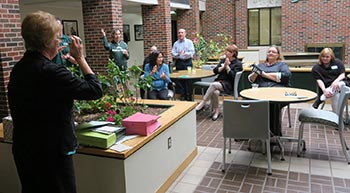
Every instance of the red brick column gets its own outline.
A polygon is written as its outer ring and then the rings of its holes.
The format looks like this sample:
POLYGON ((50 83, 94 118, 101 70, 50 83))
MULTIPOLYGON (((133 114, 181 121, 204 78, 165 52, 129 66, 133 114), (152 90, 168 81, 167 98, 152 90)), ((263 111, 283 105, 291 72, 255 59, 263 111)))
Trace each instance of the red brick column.
POLYGON ((177 21, 177 25, 178 29, 181 29, 182 28, 186 30, 187 36, 185 36, 189 39, 193 40, 194 36, 195 38, 195 33, 201 32, 200 31, 200 27, 199 8, 199 1, 197 0, 190 0, 190 4, 191 8, 190 10, 183 10, 177 9, 176 13, 177 21))
POLYGON ((84 22, 85 40, 83 40, 85 44, 87 61, 93 69, 98 72, 104 72, 106 68, 108 62, 109 54, 108 50, 104 49, 101 38, 102 37, 101 28, 105 29, 106 35, 108 40, 111 41, 111 37, 110 34, 113 28, 117 27, 122 30, 123 21, 122 14, 122 0, 90 0, 88 1, 82 1, 83 16, 84 22))
POLYGON ((0 33, 0 61, 1 65, 0 74, 0 118, 8 115, 9 111, 7 99, 7 87, 9 80, 11 70, 13 66, 16 62, 20 60, 23 55, 24 51, 24 45, 23 41, 21 37, 21 24, 19 6, 19 0, 13 0, 11 1, 2 1, 0 8, 0 26, 1 24, 0 33))
POLYGON ((148 50, 152 45, 156 45, 159 51, 163 52, 167 61, 172 59, 171 54, 172 43, 171 36, 171 25, 170 4, 170 0, 158 0, 158 6, 150 5, 142 5, 142 12, 144 31, 144 51, 145 55, 148 55, 148 50))

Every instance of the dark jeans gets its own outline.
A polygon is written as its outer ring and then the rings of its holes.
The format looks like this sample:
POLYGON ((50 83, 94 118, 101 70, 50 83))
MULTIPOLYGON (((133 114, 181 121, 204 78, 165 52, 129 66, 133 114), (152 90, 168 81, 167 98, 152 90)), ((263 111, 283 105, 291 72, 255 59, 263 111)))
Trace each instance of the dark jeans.
POLYGON ((15 152, 13 153, 18 175, 20 179, 22 188, 22 193, 76 193, 76 186, 73 162, 72 156, 49 154, 51 155, 43 154, 32 154, 25 152, 15 152))
POLYGON ((150 91, 150 90, 147 91, 148 99, 153 99, 168 100, 168 89, 163 89, 159 91, 158 90, 154 90, 150 91))
MULTIPOLYGON (((187 99, 187 100, 191 100, 191 93, 189 93, 189 81, 187 80, 178 80, 177 85, 179 86, 180 90, 181 97, 187 99)), ((192 67, 192 59, 183 60, 181 59, 176 59, 175 63, 176 69, 177 70, 187 70, 187 67, 192 67)))

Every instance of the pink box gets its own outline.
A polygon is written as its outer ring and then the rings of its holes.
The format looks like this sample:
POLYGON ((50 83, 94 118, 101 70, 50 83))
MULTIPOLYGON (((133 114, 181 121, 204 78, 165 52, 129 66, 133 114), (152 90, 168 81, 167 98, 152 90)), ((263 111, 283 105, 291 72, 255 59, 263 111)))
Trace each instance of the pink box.
POLYGON ((142 135, 146 136, 150 134, 156 130, 161 124, 158 121, 158 120, 160 116, 145 114, 139 112, 122 120, 122 124, 126 129, 126 133, 127 135, 134 134, 142 135))

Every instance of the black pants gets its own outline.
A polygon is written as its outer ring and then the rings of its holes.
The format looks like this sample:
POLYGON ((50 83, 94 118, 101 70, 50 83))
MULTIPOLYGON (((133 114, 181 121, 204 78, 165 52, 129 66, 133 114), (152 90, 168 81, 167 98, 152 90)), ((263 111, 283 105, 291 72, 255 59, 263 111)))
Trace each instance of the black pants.
POLYGON ((76 193, 76 189, 74 169, 72 156, 64 155, 31 154, 26 152, 13 152, 15 162, 22 187, 22 193, 76 193))
POLYGON ((163 89, 159 91, 157 90, 151 90, 153 91, 148 90, 147 92, 148 96, 147 95, 148 99, 153 99, 168 100, 168 89, 163 89))
MULTIPOLYGON (((189 81, 185 80, 179 80, 177 83, 180 89, 180 92, 181 96, 187 98, 187 100, 192 100, 189 98, 193 97, 191 95, 191 93, 189 93, 189 81)), ((176 70, 187 70, 187 67, 192 67, 192 59, 182 60, 177 58, 175 62, 176 70)))

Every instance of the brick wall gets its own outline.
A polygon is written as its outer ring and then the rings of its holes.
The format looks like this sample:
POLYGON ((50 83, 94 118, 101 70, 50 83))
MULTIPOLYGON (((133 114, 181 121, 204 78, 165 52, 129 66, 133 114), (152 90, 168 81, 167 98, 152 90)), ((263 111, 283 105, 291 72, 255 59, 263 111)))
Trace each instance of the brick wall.
POLYGON ((206 0, 206 10, 203 14, 202 20, 203 26, 202 26, 204 38, 216 39, 217 34, 221 34, 228 35, 232 36, 232 43, 236 43, 236 28, 235 5, 235 1, 219 0, 206 0))
POLYGON ((290 3, 290 1, 283 1, 282 8, 282 51, 304 51, 304 47, 306 43, 345 43, 345 59, 344 64, 349 68, 350 56, 350 1, 345 1, 341 0, 335 1, 304 0, 297 3, 290 3))
POLYGON ((171 36, 171 25, 170 4, 170 0, 158 0, 158 6, 148 5, 142 5, 142 12, 144 31, 144 51, 145 57, 149 52, 149 48, 153 45, 157 46, 158 50, 162 52, 167 62, 167 61, 172 59, 171 54, 172 43, 171 36))
POLYGON ((118 28, 122 30, 123 21, 122 14, 122 0, 90 0, 88 1, 82 1, 83 15, 84 22, 85 40, 86 52, 87 60, 90 65, 94 71, 99 72, 103 72, 105 71, 109 56, 109 51, 104 49, 101 38, 102 37, 101 28, 105 30, 107 38, 110 42, 112 39, 110 35, 113 28, 118 28))
POLYGON ((198 7, 199 5, 199 1, 197 0, 190 0, 190 4, 191 8, 190 10, 183 10, 177 9, 176 14, 177 21, 177 25, 178 29, 181 29, 182 28, 186 30, 187 38, 193 40, 194 36, 195 38, 195 33, 200 32, 200 28, 199 11, 198 7))
POLYGON ((22 56, 24 52, 24 45, 22 37, 21 39, 20 28, 21 24, 20 20, 19 7, 19 1, 14 0, 10 1, 6 1, 1 3, 0 10, 0 61, 1 65, 0 74, 0 118, 8 115, 9 113, 7 98, 7 87, 9 80, 10 72, 14 64, 19 61, 22 56))

